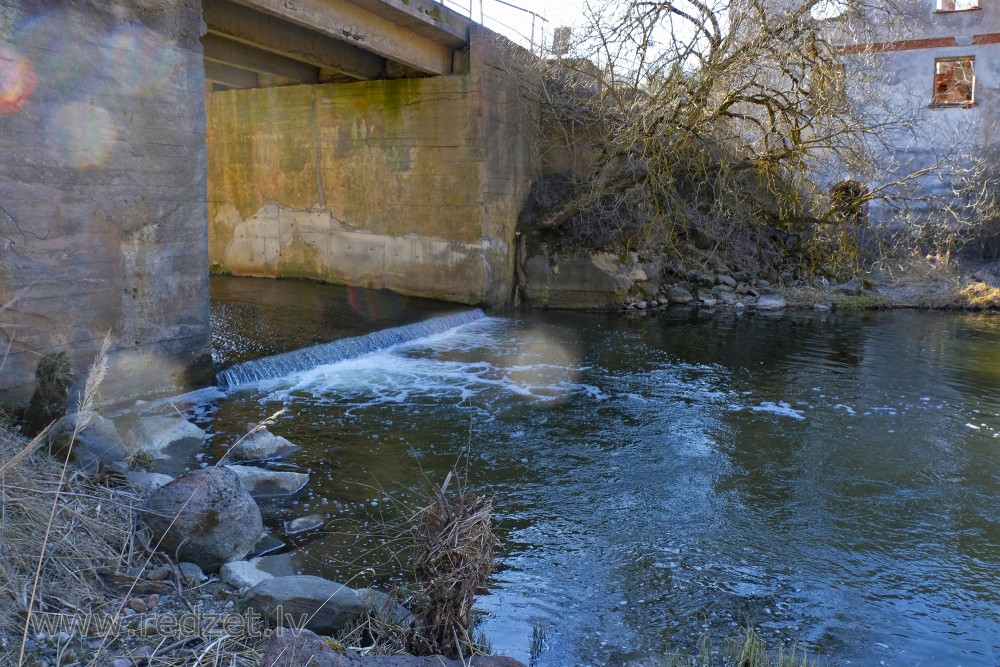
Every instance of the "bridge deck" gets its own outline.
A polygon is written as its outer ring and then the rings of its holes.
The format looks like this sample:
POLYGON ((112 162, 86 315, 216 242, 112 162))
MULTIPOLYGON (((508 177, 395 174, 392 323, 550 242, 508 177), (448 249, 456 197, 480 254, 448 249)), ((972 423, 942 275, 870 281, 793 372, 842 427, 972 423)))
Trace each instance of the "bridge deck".
POLYGON ((203 0, 203 13, 209 33, 203 38, 207 82, 230 88, 249 88, 274 85, 448 74, 453 70, 454 51, 468 47, 471 20, 432 0, 203 0))

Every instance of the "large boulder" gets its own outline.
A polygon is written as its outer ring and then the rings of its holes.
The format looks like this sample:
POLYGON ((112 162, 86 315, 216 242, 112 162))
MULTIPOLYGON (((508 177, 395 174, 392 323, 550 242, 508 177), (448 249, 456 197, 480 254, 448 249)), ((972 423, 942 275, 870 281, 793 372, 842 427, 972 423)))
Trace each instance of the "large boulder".
POLYGON ((271 623, 288 627, 288 623, 297 623, 300 619, 307 619, 305 627, 315 632, 324 633, 334 632, 345 623, 361 616, 366 608, 366 598, 348 586, 319 577, 306 575, 266 578, 244 594, 246 606, 267 617, 271 623))
POLYGON ((129 457, 129 449, 122 440, 114 423, 94 412, 70 413, 59 420, 48 433, 48 440, 51 450, 61 456, 65 454, 65 448, 70 447, 70 460, 78 467, 87 471, 94 471, 106 463, 123 462, 129 457))
POLYGON ((233 460, 242 461, 262 461, 282 458, 300 449, 287 439, 273 434, 263 428, 243 436, 230 450, 229 455, 233 460))
POLYGON ((221 580, 238 590, 242 593, 264 580, 281 576, 295 576, 295 568, 290 554, 285 553, 280 555, 258 557, 245 561, 233 561, 222 566, 219 575, 221 580))
POLYGON ((784 297, 780 294, 766 294, 759 297, 755 305, 758 310, 767 311, 774 311, 786 308, 787 303, 784 297))
POLYGON ((196 563, 207 571, 214 571, 227 562, 244 558, 260 537, 263 527, 260 510, 235 473, 222 466, 198 471, 179 478, 153 491, 143 506, 142 519, 153 535, 153 544, 171 556, 196 563))
POLYGON ((277 627, 269 640, 259 667, 341 667, 359 667, 364 664, 356 653, 328 637, 321 637, 308 630, 298 630, 286 627, 277 627))
POLYGON ((158 415, 140 418, 128 433, 126 440, 130 446, 151 456, 156 459, 166 459, 175 454, 185 454, 197 447, 202 445, 206 434, 202 429, 179 416, 164 416, 158 415))
POLYGON ((551 255, 546 254, 530 257, 524 267, 524 289, 528 302, 533 306, 572 309, 607 309, 619 307, 635 284, 649 279, 644 270, 635 262, 624 263, 610 253, 577 253, 551 255))
POLYGON ((255 498, 268 498, 295 494, 308 484, 309 474, 286 471, 279 471, 253 466, 233 465, 227 467, 238 475, 246 490, 255 498))
POLYGON ((666 291, 666 297, 669 303, 674 304, 687 304, 694 300, 694 298, 688 290, 678 286, 671 286, 666 291))
POLYGON ((852 296, 856 296, 862 293, 864 286, 862 281, 856 277, 846 282, 835 287, 832 291, 836 294, 843 294, 852 296))
POLYGON ((259 667, 462 667, 467 664, 476 667, 524 667, 523 663, 506 656, 475 656, 465 663, 440 656, 421 657, 402 655, 383 655, 361 656, 331 638, 320 636, 308 630, 299 631, 289 628, 277 628, 270 637, 259 667))

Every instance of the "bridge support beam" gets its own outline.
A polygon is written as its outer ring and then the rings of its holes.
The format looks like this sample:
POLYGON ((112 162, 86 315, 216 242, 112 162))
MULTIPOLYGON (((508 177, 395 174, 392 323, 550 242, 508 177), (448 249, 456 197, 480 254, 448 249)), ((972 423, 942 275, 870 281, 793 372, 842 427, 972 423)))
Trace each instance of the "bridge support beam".
POLYGON ((385 58, 301 26, 274 20, 268 16, 227 0, 203 0, 203 15, 210 37, 215 36, 241 43, 323 69, 332 71, 356 80, 377 79, 385 73, 385 58))
MULTIPOLYGON (((238 4, 309 29, 358 48, 397 62, 423 73, 435 75, 450 74, 452 70, 453 52, 457 47, 431 39, 414 31, 410 28, 348 2, 331 3, 321 0, 238 0, 238 4)), ((457 38, 452 37, 448 41, 461 44, 457 38)))

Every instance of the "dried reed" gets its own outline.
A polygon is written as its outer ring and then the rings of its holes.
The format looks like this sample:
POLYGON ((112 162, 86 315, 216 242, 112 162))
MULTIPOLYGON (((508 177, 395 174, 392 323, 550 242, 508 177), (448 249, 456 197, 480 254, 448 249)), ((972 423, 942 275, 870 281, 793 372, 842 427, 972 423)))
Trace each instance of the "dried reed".
POLYGON ((432 487, 428 504, 416 511, 411 518, 409 535, 415 591, 411 603, 411 609, 417 618, 417 626, 412 636, 410 650, 417 655, 441 654, 454 658, 477 650, 470 631, 472 624, 472 605, 476 594, 484 589, 494 566, 493 552, 498 543, 493 531, 492 518, 493 505, 491 500, 468 491, 451 471, 440 488, 432 487))

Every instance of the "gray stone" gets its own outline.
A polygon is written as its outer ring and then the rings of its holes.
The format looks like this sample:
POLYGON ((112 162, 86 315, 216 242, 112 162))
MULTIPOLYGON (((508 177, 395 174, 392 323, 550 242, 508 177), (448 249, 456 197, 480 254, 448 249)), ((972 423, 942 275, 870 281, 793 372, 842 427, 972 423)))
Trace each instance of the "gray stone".
POLYGON ((750 278, 749 274, 744 271, 737 271, 732 274, 732 278, 738 282, 748 282, 750 278))
POLYGON ((309 630, 297 630, 287 627, 277 627, 271 635, 266 647, 259 667, 357 667, 370 662, 365 662, 352 650, 327 637, 319 636, 309 630))
POLYGON ((306 627, 314 632, 331 633, 347 622, 357 618, 365 611, 365 602, 358 592, 345 585, 315 576, 297 575, 265 579, 251 588, 244 596, 246 606, 265 616, 274 624, 279 613, 297 619, 304 614, 307 619, 306 627))
POLYGON ((284 553, 260 557, 251 559, 255 566, 260 570, 268 573, 275 577, 291 576, 297 574, 295 566, 293 562, 293 553, 284 553))
POLYGON ((717 300, 709 293, 704 291, 699 291, 698 300, 706 307, 713 307, 717 304, 717 300))
POLYGON ((767 280, 762 278, 763 279, 758 279, 755 283, 757 287, 762 289, 771 287, 771 283, 767 280))
POLYGON ((530 305, 556 308, 589 309, 603 309, 614 308, 623 301, 635 282, 632 268, 624 265, 612 253, 541 255, 530 257, 525 264, 525 295, 530 305))
POLYGON ((649 306, 645 300, 641 300, 635 303, 637 309, 644 310, 649 306))
POLYGON ((374 589, 367 588, 356 590, 369 612, 380 618, 390 619, 398 626, 408 625, 413 619, 412 613, 393 596, 374 589))
POLYGON ((731 286, 725 285, 720 284, 713 287, 711 291, 717 296, 719 296, 724 293, 733 293, 735 290, 731 286))
POLYGON ((722 292, 717 295, 720 301, 727 305, 735 305, 738 301, 737 297, 735 293, 730 291, 731 292, 722 292))
POLYGON ((252 548, 249 555, 252 556, 260 556, 277 550, 284 547, 286 543, 270 534, 263 534, 257 542, 252 548))
POLYGON ((60 419, 49 432, 48 441, 53 451, 64 451, 64 446, 71 445, 71 461, 79 468, 90 471, 96 470, 106 463, 125 461, 129 455, 129 449, 122 440, 113 422, 94 412, 84 413, 71 413, 60 419), (79 421, 80 427, 75 439, 70 443, 79 421))
POLYGON ((256 585, 266 579, 273 578, 273 575, 258 568, 254 561, 235 561, 227 563, 220 568, 219 576, 222 581, 242 592, 256 585))
POLYGON ((206 432, 180 416, 151 416, 139 419, 127 435, 127 444, 158 459, 170 458, 171 453, 192 449, 203 444, 206 432))
POLYGON ((813 307, 814 310, 823 312, 827 312, 832 310, 831 304, 827 303, 816 303, 813 307))
POLYGON ((134 487, 141 490, 149 492, 159 488, 173 481, 174 478, 165 474, 150 472, 143 470, 130 470, 125 472, 125 476, 128 482, 134 487))
POLYGON ((320 528, 325 524, 325 518, 319 514, 313 514, 303 517, 299 517, 284 523, 285 534, 292 535, 320 528))
POLYGON ((178 568, 182 581, 189 585, 200 583, 208 578, 198 564, 190 562, 180 562, 178 568))
POLYGON ((721 285, 725 285, 730 287, 735 288, 738 282, 732 277, 728 275, 722 274, 718 274, 716 277, 716 283, 721 285))
POLYGON ((263 525, 259 508, 235 473, 222 465, 181 477, 152 492, 142 508, 142 519, 153 535, 153 544, 172 557, 179 552, 179 557, 197 564, 206 570, 215 571, 228 561, 243 559, 262 533, 263 525))
POLYGON ((273 434, 262 428, 243 437, 231 448, 229 455, 232 459, 240 461, 262 461, 283 458, 301 449, 285 438, 273 434))
POLYGON ((759 297, 756 302, 756 307, 758 310, 769 311, 784 309, 787 305, 785 298, 779 294, 767 294, 759 297))
POLYGON ((278 471, 252 466, 232 465, 226 467, 237 475, 251 496, 258 498, 263 498, 295 494, 308 484, 309 474, 286 471, 278 471))
POLYGON ((715 284, 716 280, 714 276, 711 274, 703 272, 699 272, 695 279, 698 284, 709 287, 715 284))
POLYGON ((834 288, 833 292, 836 293, 854 296, 860 295, 863 290, 863 284, 861 280, 857 278, 855 278, 834 288))
POLYGON ((666 291, 666 297, 669 303, 680 304, 690 303, 694 298, 689 291, 683 288, 675 286, 671 286, 666 291))

